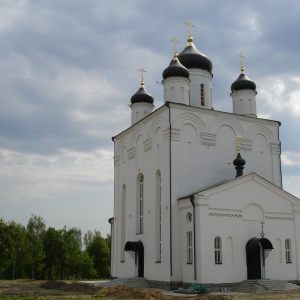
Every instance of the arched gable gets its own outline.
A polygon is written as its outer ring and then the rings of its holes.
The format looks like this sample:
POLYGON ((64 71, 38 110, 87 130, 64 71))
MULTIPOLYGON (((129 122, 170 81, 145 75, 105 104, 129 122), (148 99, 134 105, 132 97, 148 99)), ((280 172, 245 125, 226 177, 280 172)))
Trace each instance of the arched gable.
POLYGON ((122 138, 118 144, 116 151, 116 155, 120 155, 124 147, 127 149, 129 149, 129 140, 127 136, 123 138, 122 138))
POLYGON ((130 143, 130 147, 134 147, 136 144, 139 137, 142 136, 142 140, 145 141, 147 137, 147 129, 145 125, 143 124, 139 124, 139 125, 134 131, 132 135, 130 143))
POLYGON ((162 128, 162 130, 168 127, 168 125, 167 121, 164 117, 160 116, 159 116, 155 118, 150 127, 148 135, 148 138, 153 138, 154 135, 158 127, 162 128))
POLYGON ((235 120, 227 116, 218 116, 209 126, 209 133, 217 134, 219 128, 225 125, 229 126, 234 132, 236 135, 238 134, 242 136, 243 138, 244 134, 244 131, 240 124, 235 120))
POLYGON ((254 139, 256 135, 260 134, 265 137, 269 144, 270 143, 278 142, 270 130, 267 127, 260 124, 255 124, 249 128, 246 134, 246 138, 249 139, 254 139))
POLYGON ((172 125, 176 128, 181 129, 185 124, 189 124, 196 128, 198 134, 201 132, 206 132, 206 126, 203 120, 198 116, 197 115, 190 112, 184 112, 186 113, 179 114, 174 121, 172 125))

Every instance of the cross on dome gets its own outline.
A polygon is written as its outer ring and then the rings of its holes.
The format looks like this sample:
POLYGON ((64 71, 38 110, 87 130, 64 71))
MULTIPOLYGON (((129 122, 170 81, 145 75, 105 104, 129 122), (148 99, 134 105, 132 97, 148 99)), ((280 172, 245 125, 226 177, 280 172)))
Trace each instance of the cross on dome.
POLYGON ((188 26, 188 30, 189 36, 192 36, 192 27, 196 27, 195 26, 191 21, 188 21, 183 24, 186 24, 188 26))
POLYGON ((143 67, 139 70, 137 71, 141 72, 141 86, 144 86, 144 73, 147 72, 143 67))
POLYGON ((174 57, 178 55, 177 54, 176 44, 180 43, 175 36, 172 40, 169 40, 174 43, 174 57))
POLYGON ((246 58, 243 54, 244 53, 241 53, 236 56, 240 57, 241 71, 242 74, 246 73, 245 72, 243 63, 243 59, 246 58))

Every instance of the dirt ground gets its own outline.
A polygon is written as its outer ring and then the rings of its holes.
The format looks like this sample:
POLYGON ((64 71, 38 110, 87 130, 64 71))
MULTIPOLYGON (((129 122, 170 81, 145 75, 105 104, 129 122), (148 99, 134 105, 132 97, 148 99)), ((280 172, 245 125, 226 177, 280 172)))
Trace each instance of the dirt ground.
POLYGON ((0 281, 0 299, 67 299, 104 299, 108 300, 117 299, 134 299, 157 300, 184 300, 189 299, 196 300, 200 299, 217 300, 226 300, 267 299, 300 299, 300 289, 296 291, 258 294, 244 295, 194 295, 188 298, 172 295, 166 295, 155 289, 137 288, 132 288, 121 286, 110 287, 108 288, 95 287, 85 283, 56 281, 26 281, 0 281))

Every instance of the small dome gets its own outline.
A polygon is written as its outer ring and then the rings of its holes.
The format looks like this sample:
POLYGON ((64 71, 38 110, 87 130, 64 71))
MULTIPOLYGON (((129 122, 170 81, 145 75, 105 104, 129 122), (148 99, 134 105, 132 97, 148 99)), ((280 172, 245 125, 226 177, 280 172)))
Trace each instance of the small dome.
POLYGON ((237 167, 243 167, 246 163, 246 162, 241 156, 239 152, 235 160, 233 161, 233 165, 237 167))
POLYGON ((196 48, 193 43, 193 38, 190 36, 188 39, 188 44, 185 48, 178 56, 178 58, 182 65, 188 69, 195 68, 202 69, 207 71, 211 73, 212 71, 212 63, 209 58, 198 50, 196 48))
POLYGON ((233 82, 231 86, 231 90, 232 92, 240 90, 244 90, 246 89, 255 91, 256 89, 256 85, 250 78, 246 76, 242 68, 241 72, 242 71, 238 78, 233 82))
POLYGON ((164 80, 165 79, 171 77, 180 77, 189 78, 189 73, 187 69, 181 64, 177 58, 177 56, 175 53, 174 57, 167 68, 164 70, 162 74, 164 80))
POLYGON ((144 86, 144 84, 142 81, 141 86, 137 92, 131 97, 131 102, 132 104, 137 103, 148 103, 153 104, 154 100, 152 96, 148 93, 144 86))

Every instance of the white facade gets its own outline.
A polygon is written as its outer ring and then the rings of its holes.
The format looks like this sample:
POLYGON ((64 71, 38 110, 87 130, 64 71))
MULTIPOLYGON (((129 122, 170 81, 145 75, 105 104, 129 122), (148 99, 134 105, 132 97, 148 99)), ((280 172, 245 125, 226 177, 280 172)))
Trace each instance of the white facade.
MULTIPOLYGON (((114 137, 114 178, 115 182, 114 197, 114 215, 112 219, 112 247, 111 276, 120 278, 142 276, 148 280, 163 282, 170 285, 185 283, 214 283, 237 282, 253 276, 246 263, 250 243, 254 247, 266 247, 259 240, 261 236, 261 224, 263 220, 265 237, 274 248, 266 259, 264 268, 262 255, 254 258, 260 262, 260 267, 255 269, 261 278, 296 280, 300 278, 298 258, 300 249, 299 231, 300 225, 300 200, 282 190, 279 131, 280 122, 257 118, 243 114, 222 112, 211 109, 211 101, 206 102, 208 107, 202 107, 193 100, 188 106, 186 101, 179 103, 166 101, 164 105, 137 122, 114 137), (241 153, 246 162, 243 176, 235 178, 236 172, 232 162, 236 157, 236 138, 239 134, 241 153)), ((196 81, 191 78, 191 85, 196 81)))

